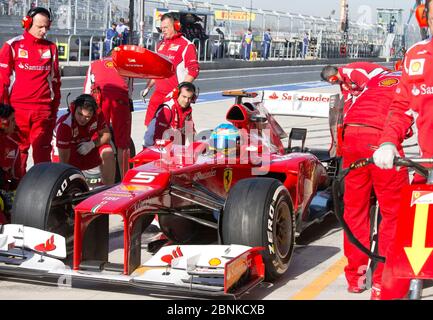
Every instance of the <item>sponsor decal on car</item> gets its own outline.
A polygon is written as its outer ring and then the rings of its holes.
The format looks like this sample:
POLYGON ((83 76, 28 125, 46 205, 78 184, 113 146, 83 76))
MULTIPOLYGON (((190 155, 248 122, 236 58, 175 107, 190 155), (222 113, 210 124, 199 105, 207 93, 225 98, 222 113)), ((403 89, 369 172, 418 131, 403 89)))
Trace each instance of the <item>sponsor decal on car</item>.
POLYGON ((274 100, 279 99, 279 96, 274 92, 270 97, 269 95, 269 99, 274 100))
POLYGON ((133 179, 131 179, 130 183, 147 184, 153 182, 159 174, 160 173, 148 172, 138 172, 133 179))
POLYGON ((231 168, 226 168, 224 171, 223 178, 224 184, 224 188, 226 192, 229 192, 230 189, 232 184, 233 176, 233 169, 231 168))
POLYGON ((220 266, 222 263, 222 261, 218 258, 212 258, 209 262, 209 266, 216 267, 220 266))
POLYGON ((102 208, 102 207, 108 203, 108 201, 102 201, 102 202, 95 206, 91 209, 91 213, 93 213, 93 214, 98 212, 98 210, 102 208))
POLYGON ((216 170, 211 170, 211 171, 203 173, 204 172, 198 172, 194 174, 193 179, 195 181, 205 180, 210 178, 216 176, 216 170))
POLYGON ((35 246, 34 249, 35 250, 39 252, 48 252, 53 251, 57 248, 55 244, 54 237, 54 235, 52 235, 46 242, 35 246))

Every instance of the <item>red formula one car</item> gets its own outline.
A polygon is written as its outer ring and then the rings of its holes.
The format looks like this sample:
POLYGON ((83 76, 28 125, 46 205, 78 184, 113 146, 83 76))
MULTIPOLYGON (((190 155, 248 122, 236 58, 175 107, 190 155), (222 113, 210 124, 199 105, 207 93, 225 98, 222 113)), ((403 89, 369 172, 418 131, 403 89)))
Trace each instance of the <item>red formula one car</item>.
POLYGON ((310 152, 293 152, 284 148, 281 139, 287 136, 272 116, 258 103, 242 103, 242 97, 252 97, 248 92, 231 93, 238 101, 228 111, 226 120, 247 133, 234 158, 210 148, 210 139, 196 141, 188 147, 169 144, 146 149, 131 160, 136 166, 128 172, 120 184, 89 190, 82 173, 74 167, 57 163, 45 163, 34 166, 23 179, 18 188, 13 209, 12 224, 3 226, 0 235, 0 273, 8 275, 52 278, 67 275, 73 279, 80 279, 120 283, 154 289, 175 290, 210 295, 230 294, 239 295, 264 279, 273 280, 281 276, 287 271, 294 247, 295 234, 332 211, 330 184, 335 173, 335 165, 332 158, 320 159, 310 152), (142 257, 141 234, 151 222, 156 214, 159 218, 160 229, 170 242, 143 264, 142 257), (123 264, 111 263, 109 257, 109 215, 122 216, 124 249, 123 264), (67 266, 66 253, 72 253, 72 271, 67 266))
MULTIPOLYGON (((295 242, 295 236, 312 223, 320 221, 334 209, 330 186, 338 168, 338 159, 330 156, 328 150, 308 150, 304 149, 306 130, 293 129, 289 137, 289 147, 284 147, 282 140, 288 136, 265 108, 259 94, 241 91, 225 93, 236 98, 225 119, 241 133, 236 137, 235 152, 230 154, 216 147, 214 135, 200 134, 188 147, 165 142, 144 150, 131 160, 134 165, 127 173, 121 183, 90 190, 82 173, 74 167, 59 163, 42 163, 31 168, 19 185, 13 206, 12 224, 0 226, 0 274, 16 277, 57 279, 65 276, 73 280, 95 281, 141 287, 151 290, 211 295, 240 295, 265 279, 271 281, 281 277, 288 269, 295 242), (123 228, 123 258, 121 263, 114 263, 109 254, 109 216, 121 216, 123 228), (145 251, 141 245, 142 233, 151 223, 157 215, 161 231, 169 241, 158 250, 149 243, 145 251), (291 148, 294 139, 302 140, 302 147, 291 148), (245 102, 253 97, 256 102, 245 102)), ((330 108, 332 114, 341 105, 337 99, 330 108)), ((336 122, 332 115, 329 121, 336 122)))

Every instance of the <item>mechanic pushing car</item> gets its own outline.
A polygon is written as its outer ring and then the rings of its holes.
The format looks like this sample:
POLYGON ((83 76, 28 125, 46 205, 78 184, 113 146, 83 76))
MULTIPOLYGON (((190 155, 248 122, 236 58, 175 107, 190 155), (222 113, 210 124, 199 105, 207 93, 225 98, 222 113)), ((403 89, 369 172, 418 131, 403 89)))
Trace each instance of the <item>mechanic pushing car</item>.
POLYGON ((41 7, 36 7, 29 10, 26 17, 21 21, 25 30, 23 34, 6 42, 0 52, 0 102, 10 103, 14 108, 19 137, 19 142, 21 157, 22 173, 26 170, 29 149, 31 145, 34 164, 51 161, 50 155, 52 150, 51 143, 57 112, 61 100, 60 86, 61 86, 57 46, 53 43, 45 39, 47 33, 50 28, 52 18, 50 11, 41 7))
POLYGON ((133 108, 130 96, 132 92, 132 79, 123 77, 119 75, 115 68, 111 56, 103 59, 92 62, 89 67, 84 85, 84 93, 89 94, 93 94, 98 103, 102 109, 106 124, 112 126, 115 146, 116 146, 120 171, 122 179, 128 168, 128 164, 130 152, 129 148, 130 142, 132 119, 131 113, 133 108))
POLYGON ((160 105, 154 117, 150 123, 144 136, 144 141, 143 148, 155 145, 156 140, 163 139, 164 133, 167 130, 178 130, 181 134, 182 144, 185 144, 186 132, 190 127, 191 133, 195 133, 194 124, 192 118, 192 109, 191 104, 194 104, 197 98, 196 87, 190 82, 181 82, 171 94, 171 99, 160 105))
MULTIPOLYGON (((381 143, 379 148, 374 154, 374 161, 377 166, 383 169, 392 169, 394 157, 399 156, 398 147, 402 142, 408 129, 412 124, 416 114, 416 126, 418 130, 418 142, 422 158, 433 158, 433 142, 431 133, 433 126, 433 112, 431 108, 433 101, 433 80, 430 73, 433 69, 433 59, 430 53, 433 39, 429 39, 415 44, 407 51, 402 72, 402 77, 400 82, 396 89, 394 99, 391 104, 382 135, 379 141, 381 143)), ((409 289, 409 280, 405 279, 394 279, 391 273, 391 269, 385 263, 382 285, 382 299, 396 299, 405 297, 409 289)), ((427 0, 425 8, 428 19, 430 33, 433 33, 433 6, 432 1, 427 0)), ((423 183, 425 182, 416 175, 413 183, 423 183)), ((393 252, 392 246, 388 251, 387 257, 393 252)))
MULTIPOLYGON (((394 236, 396 227, 396 217, 399 207, 400 191, 402 187, 408 184, 408 174, 405 168, 398 171, 394 169, 385 171, 373 165, 369 165, 350 172, 345 179, 344 204, 344 219, 354 235, 365 247, 370 248, 370 222, 371 193, 373 188, 379 204, 381 219, 378 233, 379 239, 378 245, 379 255, 385 255, 389 245, 394 236)), ((378 145, 380 136, 384 128, 385 119, 396 88, 400 81, 400 73, 381 73, 368 81, 363 91, 345 112, 344 117, 343 143, 342 147, 343 167, 347 168, 354 162, 362 158, 370 158, 378 145)), ((368 257, 350 242, 346 233, 344 239, 344 252, 348 262, 345 268, 345 273, 348 285, 348 291, 352 293, 361 293, 366 289, 365 285, 368 257)), ((373 273, 371 299, 376 300, 380 299, 383 265, 380 261, 373 273)), ((399 143, 399 154, 403 156, 402 148, 399 143)))
POLYGON ((10 105, 0 104, 0 224, 4 224, 10 221, 10 211, 12 207, 12 201, 14 193, 22 176, 20 161, 20 155, 15 128, 16 127, 15 120, 14 110, 10 105))
POLYGON ((145 119, 145 126, 149 126, 159 107, 165 100, 167 95, 181 82, 193 82, 199 74, 200 68, 197 59, 196 49, 193 43, 188 40, 180 33, 181 27, 179 20, 171 13, 167 13, 161 16, 161 28, 163 35, 163 40, 158 44, 157 53, 164 55, 172 62, 176 69, 176 73, 167 79, 153 79, 149 81, 146 88, 141 93, 144 100, 152 86, 156 87, 149 102, 145 119))
POLYGON ((103 184, 109 185, 114 183, 115 167, 114 153, 110 144, 111 136, 109 129, 106 124, 102 112, 99 111, 96 101, 91 95, 86 94, 82 94, 75 99, 71 104, 68 113, 59 118, 56 127, 56 146, 58 149, 60 162, 67 163, 72 165, 83 171, 91 170, 100 166, 103 184))

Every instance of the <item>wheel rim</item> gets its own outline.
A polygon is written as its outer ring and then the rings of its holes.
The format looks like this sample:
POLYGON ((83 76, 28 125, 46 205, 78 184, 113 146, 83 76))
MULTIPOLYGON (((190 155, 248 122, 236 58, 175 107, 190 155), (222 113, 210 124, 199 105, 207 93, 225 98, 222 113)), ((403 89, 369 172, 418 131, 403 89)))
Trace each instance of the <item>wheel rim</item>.
POLYGON ((276 212, 275 234, 276 244, 276 254, 283 259, 287 258, 290 254, 292 245, 291 236, 292 231, 291 228, 291 217, 290 208, 285 201, 281 201, 278 205, 275 212, 276 212))

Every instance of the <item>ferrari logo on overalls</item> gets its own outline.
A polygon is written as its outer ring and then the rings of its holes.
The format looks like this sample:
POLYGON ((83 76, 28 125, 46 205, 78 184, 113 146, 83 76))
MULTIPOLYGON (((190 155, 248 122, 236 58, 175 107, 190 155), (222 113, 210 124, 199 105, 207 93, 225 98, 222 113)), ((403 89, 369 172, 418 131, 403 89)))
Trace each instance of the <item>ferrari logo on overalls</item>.
POLYGON ((231 187, 233 176, 233 170, 230 168, 228 168, 224 170, 224 188, 226 192, 230 192, 229 191, 231 187))

